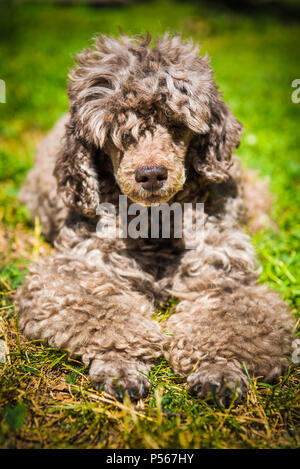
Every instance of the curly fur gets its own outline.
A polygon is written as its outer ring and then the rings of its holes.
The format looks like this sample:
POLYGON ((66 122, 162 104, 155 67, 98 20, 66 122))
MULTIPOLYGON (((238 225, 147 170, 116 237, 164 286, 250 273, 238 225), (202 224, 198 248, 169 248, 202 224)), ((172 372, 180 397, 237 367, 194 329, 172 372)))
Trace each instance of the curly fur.
POLYGON ((248 181, 244 198, 239 159, 231 155, 239 143, 242 126, 234 117, 218 92, 207 57, 201 57, 192 42, 185 42, 179 37, 166 35, 150 48, 150 35, 141 39, 97 37, 93 47, 78 55, 76 68, 70 73, 68 92, 71 109, 39 145, 36 162, 21 193, 21 199, 42 222, 44 234, 56 247, 57 253, 34 264, 24 286, 18 290, 16 300, 20 313, 19 327, 28 338, 45 340, 53 347, 64 348, 90 366, 90 375, 93 382, 115 396, 124 390, 133 398, 142 397, 149 387, 147 375, 155 359, 163 356, 168 359, 178 375, 186 377, 189 389, 204 397, 211 391, 223 395, 227 388, 236 388, 241 395, 249 385, 243 366, 243 361, 251 374, 270 381, 282 373, 288 363, 292 322, 287 306, 276 293, 257 283, 259 272, 252 246, 242 227, 247 218, 245 201, 250 201, 252 217, 255 212, 255 199, 261 207, 260 197, 248 181), (130 203, 134 201, 144 205, 167 202, 205 202, 204 248, 185 250, 185 239, 99 239, 96 232, 97 208, 102 201, 117 204, 120 193, 127 195, 130 203), (146 193, 133 177, 140 166, 164 165, 168 170, 168 179, 157 193, 146 193), (171 294, 180 299, 176 311, 162 329, 159 323, 151 319, 158 304, 165 301, 171 294))

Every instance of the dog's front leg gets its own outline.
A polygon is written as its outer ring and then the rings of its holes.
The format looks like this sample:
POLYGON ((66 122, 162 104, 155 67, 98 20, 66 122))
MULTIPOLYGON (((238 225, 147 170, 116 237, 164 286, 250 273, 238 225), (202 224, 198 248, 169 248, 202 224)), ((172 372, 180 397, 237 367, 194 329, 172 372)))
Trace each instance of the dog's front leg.
POLYGON ((169 332, 173 334, 170 346, 166 355, 177 374, 186 377, 189 389, 203 398, 211 393, 223 395, 232 390, 242 395, 249 385, 245 368, 246 366, 251 376, 260 376, 263 380, 270 381, 281 373, 288 363, 286 356, 290 351, 292 321, 287 309, 287 305, 273 292, 266 287, 258 284, 252 249, 243 233, 235 232, 231 229, 226 235, 225 229, 217 235, 211 228, 211 236, 207 235, 207 241, 202 250, 186 252, 174 281, 173 293, 181 300, 177 307, 177 312, 167 320, 169 332), (219 245, 207 242, 210 240, 219 240, 219 245))
POLYGON ((85 365, 90 365, 90 377, 95 386, 117 397, 122 397, 125 392, 132 398, 139 398, 145 394, 150 386, 147 376, 155 358, 161 356, 165 340, 158 324, 150 319, 153 307, 148 297, 130 289, 130 285, 116 277, 108 268, 100 270, 90 266, 82 259, 59 254, 49 258, 44 258, 31 267, 31 273, 27 278, 25 285, 17 292, 16 300, 20 315, 19 323, 20 329, 29 339, 40 339, 45 341, 51 346, 69 351, 72 355, 81 357, 85 365))

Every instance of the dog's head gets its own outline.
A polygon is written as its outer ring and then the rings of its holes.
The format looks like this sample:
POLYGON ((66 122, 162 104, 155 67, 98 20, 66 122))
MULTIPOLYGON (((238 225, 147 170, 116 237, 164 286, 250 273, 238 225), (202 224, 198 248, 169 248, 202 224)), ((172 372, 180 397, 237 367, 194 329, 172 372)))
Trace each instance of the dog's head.
POLYGON ((214 81, 207 57, 200 57, 197 48, 190 42, 183 42, 179 36, 172 37, 166 35, 151 49, 150 45, 151 37, 139 39, 124 37, 117 40, 103 36, 96 38, 94 48, 84 50, 77 58, 77 65, 69 77, 70 122, 67 126, 64 148, 57 161, 55 172, 58 182, 58 189, 66 204, 86 216, 94 216, 100 200, 101 181, 107 174, 107 158, 111 159, 111 169, 122 193, 128 196, 132 201, 147 205, 166 202, 182 189, 185 183, 187 171, 195 171, 205 179, 218 183, 227 179, 232 150, 238 146, 241 127, 221 98, 214 81), (101 170, 102 163, 106 170, 101 170))

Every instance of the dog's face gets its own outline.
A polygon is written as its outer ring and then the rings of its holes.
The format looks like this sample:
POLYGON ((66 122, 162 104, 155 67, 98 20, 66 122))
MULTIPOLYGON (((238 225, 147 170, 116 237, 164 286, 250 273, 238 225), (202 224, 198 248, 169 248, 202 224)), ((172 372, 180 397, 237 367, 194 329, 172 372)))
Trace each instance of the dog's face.
POLYGON ((147 206, 167 202, 185 185, 187 173, 191 168, 203 178, 219 183, 228 177, 227 168, 233 149, 238 146, 241 127, 222 100, 217 90, 207 58, 200 57, 192 43, 184 43, 179 36, 170 38, 167 34, 152 50, 149 45, 150 37, 138 41, 125 37, 118 40, 101 36, 95 40, 95 48, 83 51, 77 58, 78 65, 70 75, 69 89, 70 111, 70 122, 67 130, 64 150, 58 159, 55 172, 58 182, 58 189, 67 205, 87 216, 93 216, 100 199, 101 185, 101 153, 110 158, 115 179, 121 191, 133 201, 147 206))
POLYGON ((123 194, 129 197, 129 199, 140 204, 148 206, 154 203, 159 204, 169 201, 178 191, 182 189, 186 178, 186 174, 185 159, 189 142, 191 138, 191 132, 185 127, 168 128, 158 123, 152 130, 146 130, 140 138, 138 142, 133 142, 125 147, 123 151, 119 149, 112 144, 108 149, 108 153, 111 159, 116 180, 123 194))

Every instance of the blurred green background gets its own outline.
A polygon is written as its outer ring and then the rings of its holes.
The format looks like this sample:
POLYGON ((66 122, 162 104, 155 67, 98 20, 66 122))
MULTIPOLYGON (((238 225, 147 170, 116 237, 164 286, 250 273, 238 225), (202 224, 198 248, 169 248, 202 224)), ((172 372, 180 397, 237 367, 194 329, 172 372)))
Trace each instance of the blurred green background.
MULTIPOLYGON (((35 256, 40 246, 38 225, 33 229, 26 211, 18 202, 18 190, 33 161, 35 146, 45 133, 67 109, 66 80, 75 54, 91 44, 91 38, 98 33, 118 35, 120 26, 127 34, 144 33, 148 30, 154 37, 174 31, 201 43, 201 53, 210 55, 216 79, 225 99, 246 129, 238 152, 245 166, 258 169, 262 177, 268 177, 274 198, 272 215, 278 226, 278 233, 267 228, 254 236, 253 241, 263 266, 261 280, 279 291, 290 304, 293 312, 298 315, 300 287, 299 283, 300 197, 299 119, 300 105, 292 102, 292 82, 300 76, 300 1, 277 1, 251 0, 243 2, 227 1, 145 1, 85 2, 9 1, 0 2, 0 78, 6 82, 6 103, 0 103, 0 275, 1 315, 7 328, 13 357, 11 365, 5 365, 0 396, 0 417, 4 422, 0 429, 0 445, 28 447, 46 446, 50 447, 87 445, 94 441, 102 447, 155 447, 155 443, 163 447, 286 447, 296 445, 293 416, 296 411, 296 396, 299 383, 293 374, 288 374, 277 388, 269 385, 254 391, 252 398, 231 413, 198 401, 190 396, 178 385, 166 364, 155 367, 151 380, 153 388, 145 405, 150 410, 158 406, 184 416, 184 420, 157 414, 157 420, 130 419, 127 414, 112 413, 112 408, 99 414, 98 404, 88 400, 81 387, 82 396, 68 406, 64 401, 70 394, 61 395, 61 406, 55 412, 51 384, 46 385, 38 411, 36 393, 32 394, 33 380, 45 373, 48 379, 62 379, 70 364, 61 352, 34 347, 26 357, 17 337, 10 294, 22 281, 24 265, 35 256), (22 237, 27 243, 27 236, 34 236, 32 252, 26 257, 20 246, 22 237), (22 427, 27 408, 32 414, 31 427, 24 425, 18 444, 14 432, 22 427), (71 444, 57 434, 59 424, 73 438, 71 444), (19 415, 21 405, 21 425, 11 427, 9 415, 19 415), (53 426, 44 419, 43 412, 53 416, 53 426), (163 386, 163 398, 159 401, 156 386, 163 386), (115 432, 108 438, 103 431, 103 426, 111 431, 115 432), (68 429, 64 424, 65 417, 69 423, 68 429), (27 394, 20 383, 26 384, 27 394)), ((79 365, 67 378, 67 382, 74 383, 85 376, 79 365)))

